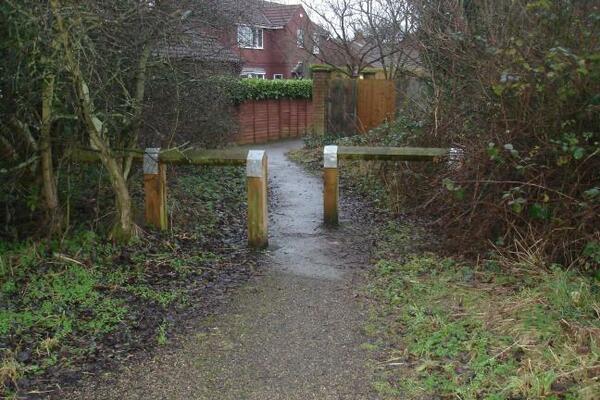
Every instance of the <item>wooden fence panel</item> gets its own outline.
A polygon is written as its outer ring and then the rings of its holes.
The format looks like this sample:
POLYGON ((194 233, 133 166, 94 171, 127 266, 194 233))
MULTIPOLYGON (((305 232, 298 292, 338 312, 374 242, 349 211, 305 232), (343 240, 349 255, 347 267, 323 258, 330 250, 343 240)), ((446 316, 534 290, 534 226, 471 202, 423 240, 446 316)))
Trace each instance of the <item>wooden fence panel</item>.
POLYGON ((313 114, 312 101, 299 99, 279 99, 275 100, 268 100, 248 101, 241 104, 238 108, 239 134, 235 137, 235 141, 240 144, 261 143, 293 137, 301 137, 311 130, 313 114))
POLYGON ((326 100, 327 106, 327 132, 334 134, 344 133, 345 134, 352 134, 356 132, 356 113, 357 85, 356 80, 348 79, 332 79, 329 83, 328 96, 326 100))
POLYGON ((358 80, 357 101, 357 128, 359 132, 364 133, 378 126, 387 120, 393 119, 396 111, 396 99, 395 82, 391 80, 358 80))

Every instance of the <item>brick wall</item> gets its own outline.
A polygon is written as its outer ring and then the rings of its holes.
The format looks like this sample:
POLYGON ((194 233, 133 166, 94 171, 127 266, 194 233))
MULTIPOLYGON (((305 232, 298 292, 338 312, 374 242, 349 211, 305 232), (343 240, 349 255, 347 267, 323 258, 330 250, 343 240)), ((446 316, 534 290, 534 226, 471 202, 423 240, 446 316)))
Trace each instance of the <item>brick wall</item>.
POLYGON ((266 100, 248 101, 241 104, 237 110, 239 121, 239 132, 236 136, 235 141, 240 144, 260 143, 287 138, 302 137, 308 132, 312 130, 313 116, 313 105, 311 100, 277 99, 279 100, 266 100))

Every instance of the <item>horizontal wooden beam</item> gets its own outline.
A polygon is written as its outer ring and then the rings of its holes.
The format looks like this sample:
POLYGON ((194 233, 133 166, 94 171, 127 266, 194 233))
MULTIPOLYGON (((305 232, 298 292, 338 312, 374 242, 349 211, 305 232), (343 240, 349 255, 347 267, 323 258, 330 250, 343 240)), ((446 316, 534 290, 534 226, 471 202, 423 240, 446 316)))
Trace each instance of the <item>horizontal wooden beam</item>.
POLYGON ((343 146, 329 145, 324 147, 323 151, 324 183, 324 221, 326 225, 333 226, 338 225, 339 189, 339 159, 360 160, 405 161, 430 161, 439 158, 448 157, 449 162, 454 162, 460 159, 463 152, 459 149, 435 148, 399 147, 377 147, 343 146))
POLYGON ((337 155, 339 159, 361 160, 379 160, 402 161, 427 161, 442 157, 449 156, 450 150, 446 148, 429 148, 407 147, 373 147, 351 146, 338 146, 337 151, 337 155))
MULTIPOLYGON (((248 150, 238 149, 217 150, 195 149, 184 150, 174 149, 160 151, 159 160, 163 164, 198 165, 210 165, 219 166, 238 165, 242 166, 246 164, 248 150)), ((74 149, 71 153, 71 158, 76 161, 85 162, 96 162, 100 160, 98 151, 86 149, 74 149)), ((137 151, 114 151, 118 155, 131 155, 136 162, 141 162, 144 157, 144 150, 137 151)))
POLYGON ((193 149, 183 151, 175 149, 176 150, 166 150, 160 153, 160 160, 162 163, 175 164, 208 165, 213 165, 217 166, 222 165, 246 165, 248 150, 237 149, 217 150, 193 149))

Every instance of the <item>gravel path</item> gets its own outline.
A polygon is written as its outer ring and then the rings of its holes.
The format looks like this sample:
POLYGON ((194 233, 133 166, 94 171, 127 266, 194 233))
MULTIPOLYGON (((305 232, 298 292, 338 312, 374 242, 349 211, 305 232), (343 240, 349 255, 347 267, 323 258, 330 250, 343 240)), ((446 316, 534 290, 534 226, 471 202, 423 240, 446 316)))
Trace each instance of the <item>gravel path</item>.
POLYGON ((377 399, 370 389, 366 354, 359 347, 366 340, 359 330, 364 317, 353 296, 355 271, 368 263, 368 245, 361 227, 348 223, 338 230, 330 231, 322 227, 322 184, 319 178, 308 174, 299 167, 286 159, 285 152, 300 145, 300 141, 268 145, 270 180, 278 200, 277 206, 270 210, 270 250, 265 257, 264 274, 237 291, 223 313, 201 323, 195 334, 173 340, 177 346, 161 349, 150 359, 91 380, 67 397, 73 399, 252 399, 260 400, 295 399, 377 399))

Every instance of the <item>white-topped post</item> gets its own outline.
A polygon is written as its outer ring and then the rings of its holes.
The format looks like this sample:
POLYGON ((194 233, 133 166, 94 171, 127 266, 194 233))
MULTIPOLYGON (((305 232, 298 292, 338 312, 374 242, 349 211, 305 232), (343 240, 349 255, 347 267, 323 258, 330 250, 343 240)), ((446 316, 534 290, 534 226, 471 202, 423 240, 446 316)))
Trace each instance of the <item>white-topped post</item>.
POLYGON ((326 225, 335 226, 338 224, 338 208, 339 192, 338 157, 338 146, 332 145, 324 146, 324 171, 323 175, 324 179, 324 221, 326 225))
POLYGON ((268 160, 266 151, 262 150, 249 150, 247 157, 246 170, 247 180, 248 202, 248 243, 250 247, 257 248, 266 248, 268 245, 268 211, 267 190, 268 168, 268 160))
POLYGON ((145 215, 145 220, 147 224, 155 227, 161 230, 166 230, 168 227, 167 202, 166 175, 166 165, 159 160, 160 152, 161 148, 146 148, 143 159, 144 187, 145 215))

